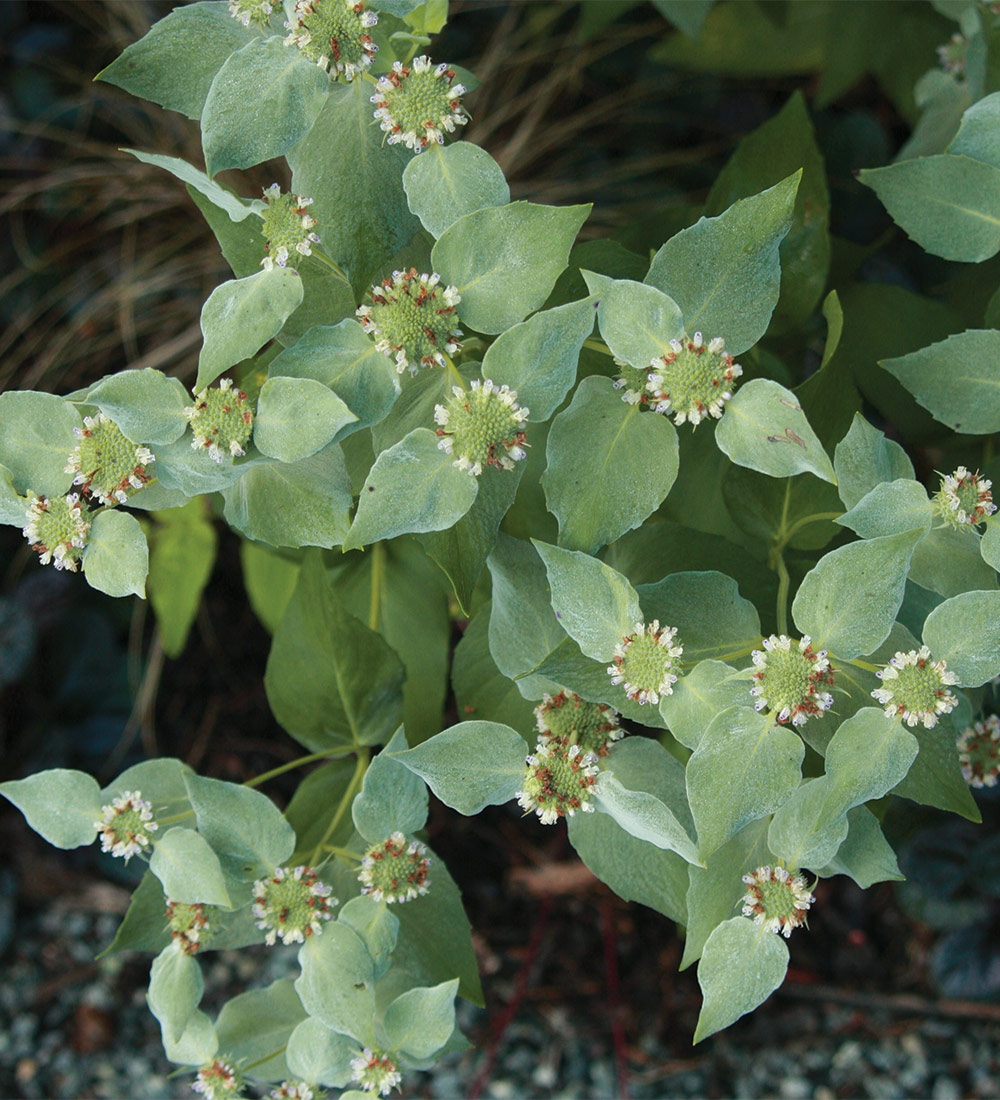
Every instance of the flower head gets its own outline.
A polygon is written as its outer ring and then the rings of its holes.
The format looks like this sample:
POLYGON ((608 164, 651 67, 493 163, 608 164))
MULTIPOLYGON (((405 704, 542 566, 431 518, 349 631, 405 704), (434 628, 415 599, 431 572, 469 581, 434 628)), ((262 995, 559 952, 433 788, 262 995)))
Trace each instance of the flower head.
POLYGON ((940 488, 932 500, 935 510, 947 523, 956 527, 974 527, 996 511, 998 507, 992 502, 991 481, 980 477, 978 473, 970 473, 965 466, 959 466, 953 473, 943 477, 940 488))
POLYGON ((772 868, 765 865, 741 877, 747 888, 743 900, 742 916, 753 918, 755 924, 763 925, 766 930, 781 934, 787 939, 795 928, 806 924, 806 914, 815 899, 802 877, 792 875, 782 866, 772 868))
POLYGON ((396 831, 388 838, 371 846, 363 857, 358 877, 362 885, 362 894, 369 895, 377 902, 383 900, 390 904, 409 901, 427 893, 429 888, 428 877, 431 862, 425 845, 415 840, 408 841, 402 832, 396 831))
POLYGON ((282 193, 276 182, 263 190, 263 197, 266 205, 261 233, 265 240, 265 255, 261 262, 262 267, 270 272, 276 265, 284 269, 290 263, 295 268, 300 257, 312 255, 311 245, 321 240, 312 230, 317 221, 306 211, 314 200, 289 193, 282 193))
POLYGON ((296 0, 293 21, 285 24, 290 33, 284 40, 286 45, 296 45, 308 59, 330 73, 331 80, 342 73, 349 82, 359 73, 369 68, 378 49, 368 31, 377 24, 377 13, 367 10, 364 3, 351 0, 296 0))
POLYGON ((521 790, 517 792, 518 804, 527 811, 534 810, 543 824, 555 824, 562 816, 574 817, 575 811, 593 812, 594 808, 590 791, 595 784, 598 771, 597 758, 592 752, 583 752, 579 746, 561 738, 540 742, 533 753, 526 758, 526 771, 521 790))
POLYGON ((365 1091, 377 1092, 382 1096, 388 1096, 393 1088, 399 1088, 402 1078, 395 1063, 387 1052, 366 1047, 351 1059, 352 1079, 365 1091))
POLYGON ((166 914, 172 938, 185 954, 192 955, 206 946, 211 937, 212 931, 208 911, 215 912, 216 907, 200 903, 187 904, 167 899, 166 906, 166 914))
POLYGON ((513 470, 515 462, 527 457, 524 446, 526 423, 530 410, 517 404, 517 392, 505 385, 497 386, 489 379, 483 381, 473 380, 468 391, 455 386, 446 405, 435 405, 434 415, 439 439, 438 448, 455 457, 454 465, 478 477, 486 466, 494 466, 500 469, 513 470))
POLYGON ((960 33, 954 33, 948 42, 937 47, 937 54, 941 68, 957 78, 963 78, 966 70, 966 62, 969 43, 965 36, 960 33))
POLYGON ((134 445, 102 411, 95 416, 84 418, 84 428, 73 428, 79 442, 67 459, 66 472, 75 474, 73 485, 79 485, 84 496, 94 496, 102 505, 111 506, 126 502, 130 490, 142 488, 150 479, 145 468, 154 461, 154 457, 147 447, 134 445))
POLYGON ((990 715, 983 720, 975 722, 960 733, 957 739, 960 766, 964 777, 969 785, 975 788, 992 787, 997 785, 1000 774, 1000 719, 995 715, 990 715))
POLYGON ((151 802, 143 800, 139 791, 125 791, 109 804, 102 806, 103 819, 94 823, 100 834, 102 851, 109 852, 116 857, 123 857, 126 862, 134 855, 142 853, 152 843, 152 834, 159 829, 153 818, 151 802))
POLYGON ((206 1100, 229 1100, 240 1096, 243 1091, 243 1080, 231 1064, 221 1059, 216 1059, 201 1067, 192 1086, 193 1090, 203 1094, 206 1100))
POLYGON ((53 563, 56 569, 76 572, 88 538, 90 523, 84 518, 78 494, 72 492, 64 497, 51 498, 31 496, 22 533, 40 557, 41 565, 53 563))
POLYGON ((209 457, 221 464, 225 455, 235 457, 244 455, 251 436, 254 415, 246 394, 242 391, 234 388, 231 379, 222 379, 217 387, 210 387, 194 396, 195 405, 184 408, 184 414, 191 423, 193 436, 192 449, 208 448, 209 457))
POLYGON ((446 365, 444 353, 453 354, 461 348, 458 339, 463 333, 456 326, 455 310, 461 299, 454 286, 440 287, 440 276, 435 273, 419 275, 414 267, 406 271, 398 270, 371 290, 371 305, 361 305, 355 313, 365 332, 376 336, 376 349, 395 359, 397 372, 402 373, 408 369, 415 374, 419 366, 446 365))
POLYGON ((228 9, 230 16, 240 22, 245 27, 249 27, 251 23, 262 28, 267 26, 274 8, 271 0, 229 0, 228 9))
POLYGON ((825 650, 816 652, 812 649, 810 636, 803 636, 794 648, 788 635, 773 635, 763 640, 764 651, 754 650, 752 654, 754 683, 749 693, 756 697, 755 710, 760 711, 766 708, 777 713, 776 722, 783 724, 790 720, 794 726, 801 726, 811 717, 821 717, 833 705, 833 696, 823 688, 833 685, 834 675, 825 650))
MULTIPOLYGON (((649 404, 650 396, 647 390, 651 367, 637 368, 614 355, 612 360, 618 369, 618 373, 613 383, 615 389, 622 391, 622 401, 628 404, 649 404)), ((659 364, 659 360, 653 362, 659 364)))
POLYGON ((303 943, 307 937, 322 932, 322 922, 332 919, 332 907, 338 902, 331 895, 331 888, 319 880, 314 870, 304 865, 293 868, 279 867, 268 877, 253 884, 254 901, 252 911, 259 929, 266 931, 265 942, 273 946, 279 936, 284 944, 303 943))
POLYGON ((678 676, 673 670, 675 661, 683 654, 683 646, 674 644, 677 632, 675 627, 660 627, 659 621, 655 619, 648 624, 636 623, 634 632, 628 635, 615 647, 612 665, 607 667, 613 685, 622 684, 627 696, 641 705, 648 703, 658 704, 660 696, 671 695, 678 676))
POLYGON ((957 704, 957 697, 946 688, 958 683, 958 675, 947 670, 944 660, 933 661, 928 646, 922 646, 919 650, 897 653, 891 658, 888 666, 876 672, 883 685, 870 694, 883 706, 887 717, 900 717, 910 728, 921 722, 928 730, 937 724, 939 715, 951 712, 957 704))
POLYGON ((434 65, 425 54, 404 65, 401 61, 394 62, 391 71, 378 79, 375 94, 370 97, 376 108, 374 114, 382 130, 387 133, 389 144, 402 143, 418 154, 431 143, 443 144, 445 132, 453 132, 457 126, 466 125, 468 118, 460 101, 466 89, 461 83, 455 83, 456 72, 445 64, 434 65))
POLYGON ((671 351, 664 356, 653 360, 646 388, 652 396, 655 410, 661 413, 673 413, 675 424, 680 425, 687 421, 694 426, 707 417, 721 418, 724 404, 732 397, 734 379, 742 375, 742 367, 724 352, 725 341, 720 337, 713 338, 706 344, 701 332, 695 332, 693 337, 670 340, 671 351))
POLYGON ((555 695, 544 694, 542 703, 533 708, 541 741, 545 743, 550 739, 578 745, 584 753, 592 753, 599 757, 606 756, 610 742, 623 738, 624 732, 619 726, 618 714, 610 707, 604 704, 587 702, 572 692, 561 691, 555 695))
POLYGON ((268 1095, 271 1100, 325 1100, 327 1093, 322 1089, 316 1088, 301 1080, 286 1080, 271 1090, 268 1095))

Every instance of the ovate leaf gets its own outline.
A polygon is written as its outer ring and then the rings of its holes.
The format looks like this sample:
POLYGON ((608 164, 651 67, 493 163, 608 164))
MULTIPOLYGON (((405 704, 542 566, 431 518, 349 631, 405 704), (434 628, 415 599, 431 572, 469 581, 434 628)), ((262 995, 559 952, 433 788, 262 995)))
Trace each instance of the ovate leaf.
POLYGON ((172 827, 156 838, 150 862, 150 869, 159 880, 167 897, 182 904, 195 904, 200 903, 228 907, 232 904, 228 893, 219 859, 207 841, 197 832, 190 828, 172 827))
POLYGON ((91 776, 83 772, 66 769, 50 769, 20 780, 13 780, 0 784, 0 793, 21 810, 29 826, 57 848, 69 849, 92 843, 98 832, 97 822, 103 820, 100 787, 91 776))
POLYGON ((456 286, 462 298, 457 310, 460 318, 477 331, 496 335, 520 321, 530 312, 541 307, 568 261, 569 252, 577 233, 591 210, 590 205, 566 207, 543 206, 525 202, 516 202, 505 206, 484 208, 462 217, 445 231, 432 250, 432 265, 444 282, 456 286))
POLYGON ((357 418, 335 392, 320 382, 307 378, 278 377, 269 378, 261 389, 254 426, 254 443, 262 453, 286 463, 292 463, 316 453, 334 438, 342 428, 357 418))
POLYGON ((95 516, 83 555, 84 574, 90 586, 113 597, 123 597, 133 594, 145 598, 145 584, 148 571, 148 548, 145 536, 139 523, 131 514, 114 510, 106 510, 95 516))
POLYGON ((402 181, 411 211, 419 217, 424 227, 436 238, 461 217, 486 207, 504 206, 510 203, 510 191, 500 167, 485 150, 468 142, 459 141, 443 146, 432 144, 424 155, 413 157, 405 169, 402 181))
POLYGON ((78 442, 73 430, 82 428, 82 418, 72 404, 52 394, 20 390, 10 390, 0 395, 0 462, 11 472, 14 488, 22 495, 30 491, 40 496, 54 496, 66 493, 72 484, 74 474, 65 472, 68 457, 78 442))
POLYGON ((958 674, 960 684, 965 687, 977 687, 1000 673, 1000 591, 977 591, 964 593, 947 600, 932 611, 924 624, 923 640, 930 648, 935 659, 944 660, 950 670, 958 674))

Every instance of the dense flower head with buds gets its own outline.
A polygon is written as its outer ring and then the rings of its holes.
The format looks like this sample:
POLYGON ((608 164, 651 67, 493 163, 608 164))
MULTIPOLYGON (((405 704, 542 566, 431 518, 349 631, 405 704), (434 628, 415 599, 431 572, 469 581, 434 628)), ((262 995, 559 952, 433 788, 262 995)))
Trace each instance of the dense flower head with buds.
POLYGON ((954 33, 949 41, 937 47, 937 54, 941 68, 946 72, 960 79, 965 77, 966 64, 969 42, 962 33, 954 33))
POLYGON ((487 466, 508 470, 514 469, 514 463, 525 458, 525 433, 530 409, 518 405, 517 392, 506 385, 497 386, 488 379, 483 381, 473 380, 468 391, 456 385, 446 405, 435 405, 434 416, 439 449, 455 456, 454 465, 478 477, 487 466))
MULTIPOLYGON (((650 368, 636 368, 626 361, 614 356, 613 361, 618 371, 613 383, 614 388, 621 391, 621 398, 623 402, 632 405, 649 403, 650 397, 647 387, 650 375, 650 368)), ((653 362, 658 363, 659 359, 653 362)))
POLYGON ((267 878, 256 881, 253 885, 254 900, 252 910, 257 928, 266 932, 265 942, 272 947, 279 937, 284 944, 303 943, 308 936, 321 933, 323 922, 331 919, 333 907, 337 904, 337 899, 331 897, 331 888, 320 880, 312 868, 300 865, 293 868, 279 867, 267 878))
POLYGON ((936 725, 940 715, 950 713, 958 703, 957 697, 947 688, 958 683, 958 676, 947 669, 944 660, 933 660, 928 646, 921 646, 919 650, 895 653, 887 666, 875 673, 882 682, 882 686, 872 691, 872 696, 882 705, 887 716, 901 718, 910 728, 921 722, 929 730, 936 725))
POLYGON ((228 9, 230 16, 240 22, 244 27, 248 27, 252 24, 262 28, 267 26, 274 9, 274 3, 280 4, 280 0, 237 0, 229 0, 228 9))
POLYGON ((158 825, 153 819, 152 804, 142 799, 141 791, 126 791, 101 808, 103 818, 93 824, 100 834, 102 851, 109 852, 116 857, 122 857, 127 862, 132 856, 143 853, 152 844, 152 834, 158 830, 158 825))
POLYGON ((193 955, 209 943, 213 931, 209 914, 217 911, 216 907, 200 903, 187 904, 167 899, 166 906, 166 915, 172 939, 185 954, 193 955))
POLYGON ((456 327, 456 308, 461 299, 454 286, 440 286, 440 276, 435 273, 418 275, 416 268, 397 270, 380 284, 371 288, 371 304, 362 304, 355 313, 365 332, 375 337, 377 350, 394 359, 398 374, 408 370, 415 375, 419 367, 446 366, 446 355, 455 354, 460 348, 461 330, 456 327))
POLYGON ((30 497, 22 533, 33 549, 38 553, 42 565, 53 563, 56 569, 76 572, 86 545, 91 525, 84 515, 78 494, 71 493, 62 498, 30 497))
POLYGON ((589 752, 601 757, 607 754, 610 743, 621 739, 625 732, 620 728, 618 715, 609 705, 585 701, 573 692, 562 691, 554 695, 545 694, 541 703, 534 708, 534 712, 541 743, 551 739, 578 745, 583 752, 589 752))
POLYGON ((961 731, 957 738, 957 745, 962 773, 968 784, 975 788, 992 787, 997 786, 1000 775, 1000 719, 995 715, 990 715, 961 731))
POLYGON ((683 646, 675 643, 677 631, 674 627, 661 627, 659 621, 655 619, 648 624, 636 622, 634 632, 625 636, 615 647, 612 664, 606 669, 614 685, 621 684, 627 696, 641 705, 648 703, 657 705, 661 696, 670 695, 678 678, 674 671, 675 663, 683 652, 683 646))
POLYGON ((268 1092, 269 1100, 325 1100, 327 1094, 324 1089, 317 1088, 301 1080, 286 1080, 268 1092))
POLYGON ((388 1096, 393 1088, 398 1088, 403 1078, 390 1054, 381 1050, 366 1047, 351 1059, 352 1079, 362 1091, 375 1092, 382 1096, 388 1096))
POLYGON ((754 923, 763 926, 765 930, 782 934, 787 940, 795 928, 806 924, 806 914, 815 899, 803 878, 792 874, 784 867, 763 866, 743 876, 742 880, 747 889, 742 901, 742 915, 753 919, 754 923))
POLYGON ((418 154, 431 143, 443 144, 445 131, 449 133, 468 122, 468 117, 461 103, 461 96, 467 91, 464 85, 455 82, 456 72, 445 64, 435 65, 423 54, 407 64, 395 60, 390 72, 379 77, 371 102, 376 106, 375 115, 390 144, 401 143, 418 154))
POLYGON ((246 393, 235 387, 230 379, 222 379, 217 387, 210 387, 194 395, 195 405, 184 408, 184 413, 190 422, 193 434, 192 449, 207 449, 210 457, 221 464, 226 456, 236 457, 245 455, 252 433, 254 414, 246 393))
POLYGON ((205 1100, 229 1100, 243 1095, 243 1081, 236 1069, 227 1061, 217 1058, 201 1067, 192 1086, 194 1091, 203 1094, 205 1100))
POLYGON ((833 704, 833 695, 824 689, 833 685, 834 675, 826 651, 813 651, 810 636, 803 636, 794 647, 788 635, 772 635, 762 640, 763 650, 754 650, 752 654, 754 683, 750 690, 756 711, 768 710, 776 714, 777 722, 783 724, 789 721, 795 726, 801 726, 811 717, 822 717, 833 704))
POLYGON ((371 66, 378 48, 369 32, 377 23, 377 13, 367 9, 364 3, 351 0, 296 0, 292 21, 285 24, 289 32, 284 44, 297 46, 307 58, 330 73, 331 79, 343 74, 348 81, 371 66))
POLYGON ((686 421, 695 426, 707 417, 720 418, 725 404, 732 396, 735 380, 742 375, 742 367, 724 350, 725 340, 717 336, 706 343, 701 332, 695 332, 691 338, 684 336, 670 341, 671 351, 664 356, 653 360, 646 387, 652 398, 651 402, 656 412, 673 415, 675 424, 682 425, 686 421))
POLYGON ((262 190, 265 204, 261 233, 265 240, 265 255, 260 264, 266 270, 271 270, 276 266, 284 268, 290 264, 295 268, 301 256, 311 256, 311 244, 319 243, 320 239, 313 229, 316 224, 315 219, 306 211, 314 200, 302 196, 281 192, 279 185, 275 183, 262 190))
POLYGON ((145 468, 154 462, 154 457, 147 447, 133 444, 102 411, 95 416, 84 418, 84 426, 73 430, 79 441, 67 460, 65 472, 75 474, 73 484, 81 487, 82 495, 95 497, 101 505, 112 506, 125 503, 131 491, 141 488, 151 480, 145 468))
POLYGON ((564 816, 572 817, 577 811, 593 813, 594 809, 591 793, 599 770, 596 756, 591 752, 583 752, 578 744, 570 744, 566 738, 551 738, 538 744, 534 752, 526 758, 526 771, 521 790, 517 792, 518 804, 527 811, 534 811, 543 825, 554 824, 564 816))
POLYGON ((390 904, 406 902, 428 893, 431 861, 427 854, 427 846, 416 840, 408 840, 402 832, 396 831, 388 838, 371 846, 366 852, 362 860, 358 878, 362 885, 361 892, 376 901, 384 901, 390 904))
POLYGON ((943 477, 940 488, 933 498, 934 510, 949 524, 956 527, 974 527, 995 512, 998 507, 992 502, 991 481, 971 472, 964 466, 959 466, 954 472, 943 477))

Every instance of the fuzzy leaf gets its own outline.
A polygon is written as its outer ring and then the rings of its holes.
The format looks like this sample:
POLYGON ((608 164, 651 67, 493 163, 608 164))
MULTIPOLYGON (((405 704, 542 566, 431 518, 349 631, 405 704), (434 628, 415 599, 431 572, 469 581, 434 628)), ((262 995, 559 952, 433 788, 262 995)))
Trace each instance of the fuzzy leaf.
POLYGON ((145 598, 145 584, 148 571, 148 548, 145 536, 139 523, 133 515, 115 510, 107 510, 98 514, 94 519, 83 555, 84 574, 90 586, 113 597, 125 597, 132 594, 145 598))
POLYGON ((21 810, 29 826, 55 847, 69 849, 92 843, 99 832, 96 822, 103 820, 101 794, 98 784, 90 775, 79 771, 64 769, 50 769, 19 780, 13 780, 0 784, 0 793, 21 810))
POLYGON ((418 216, 425 229, 437 239, 460 218, 483 208, 503 206, 510 204, 510 191, 500 167, 485 150, 468 142, 460 141, 444 146, 432 144, 424 155, 412 157, 403 174, 403 185, 411 211, 418 216))

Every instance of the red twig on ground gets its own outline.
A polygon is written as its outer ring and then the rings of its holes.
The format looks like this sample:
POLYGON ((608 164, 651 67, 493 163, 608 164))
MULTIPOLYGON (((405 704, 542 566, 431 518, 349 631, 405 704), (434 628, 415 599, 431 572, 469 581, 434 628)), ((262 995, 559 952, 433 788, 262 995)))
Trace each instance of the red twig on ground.
POLYGON ((616 1069, 617 1093, 619 1100, 628 1100, 629 1096, 625 1036, 622 1019, 619 976, 616 939, 610 904, 606 898, 601 899, 601 927, 604 951, 606 979, 616 1069))
POLYGON ((552 897, 543 897, 540 902, 539 911, 525 955, 516 979, 514 994, 501 1015, 494 1024, 493 1035, 485 1058, 473 1082, 469 1092, 469 1100, 478 1100, 491 1075, 498 1056, 504 1035, 515 1017, 521 1002, 528 988, 530 972, 543 941, 548 917, 552 907, 552 897))

